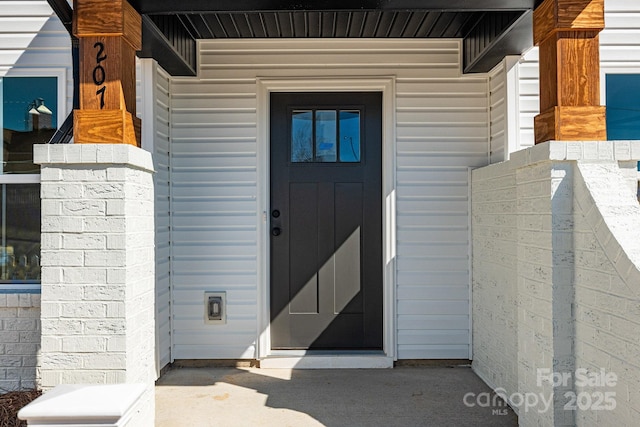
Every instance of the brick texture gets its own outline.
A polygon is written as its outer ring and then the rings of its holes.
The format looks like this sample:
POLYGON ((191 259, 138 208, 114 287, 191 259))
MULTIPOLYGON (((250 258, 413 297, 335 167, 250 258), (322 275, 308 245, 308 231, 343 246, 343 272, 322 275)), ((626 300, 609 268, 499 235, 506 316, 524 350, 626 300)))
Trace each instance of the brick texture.
POLYGON ((553 398, 553 405, 546 411, 518 408, 521 426, 604 425, 632 425, 640 411, 640 365, 636 360, 640 350, 640 270, 640 207, 631 188, 637 184, 629 170, 629 142, 608 142, 606 147, 576 142, 562 146, 552 142, 513 154, 511 161, 474 170, 472 186, 474 369, 491 387, 504 389, 508 395, 533 393, 553 398), (585 384, 576 375, 584 370, 593 376, 609 373, 618 377, 616 386, 585 384), (594 402, 605 392, 614 393, 616 410, 595 410, 586 400, 594 402), (556 384, 538 377, 539 369, 570 376, 567 384, 556 384), (577 396, 576 410, 566 410, 572 403, 566 392, 577 396), (611 156, 604 159, 591 153, 601 149, 611 156))
MULTIPOLYGON (((151 156, 148 152, 126 145, 63 144, 36 146, 34 159, 42 165, 42 197, 44 209, 42 215, 42 345, 39 369, 39 385, 45 390, 64 383, 104 384, 125 382, 149 384, 152 396, 153 383, 156 379, 155 358, 154 288, 155 284, 154 239, 154 205, 151 156)), ((153 407, 152 397, 147 406, 153 407)))
POLYGON ((40 294, 11 293, 9 294, 0 294, 0 393, 11 391, 35 388, 36 382, 36 364, 37 354, 40 347, 40 294))

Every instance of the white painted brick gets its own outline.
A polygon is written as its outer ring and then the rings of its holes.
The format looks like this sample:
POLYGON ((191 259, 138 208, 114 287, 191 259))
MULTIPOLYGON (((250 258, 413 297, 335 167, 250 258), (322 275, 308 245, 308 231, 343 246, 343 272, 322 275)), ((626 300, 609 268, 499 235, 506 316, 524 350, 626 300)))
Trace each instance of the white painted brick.
POLYGON ((86 251, 84 257, 84 265, 88 267, 98 267, 102 266, 107 267, 124 267, 127 263, 127 256, 126 251, 120 250, 101 250, 99 251, 86 251))
POLYGON ((125 170, 123 168, 117 167, 108 167, 107 170, 107 181, 125 182, 127 178, 127 174, 125 170))
MULTIPOLYGON (((61 203, 61 213, 70 216, 104 216, 106 212, 106 202, 102 200, 88 200, 66 200, 61 203)), ((89 197, 88 193, 85 197, 89 197)))
POLYGON ((614 147, 615 159, 619 161, 632 160, 631 153, 631 145, 629 141, 614 141, 614 147))
POLYGON ((114 183, 92 183, 84 185, 84 194, 86 198, 91 199, 96 199, 100 200, 113 199, 120 200, 124 199, 125 183, 114 183))
POLYGON ((110 216, 123 215, 125 214, 125 208, 126 204, 124 200, 107 200, 106 203, 107 203, 106 214, 110 216))
POLYGON ((124 352, 112 352, 108 353, 89 354, 83 361, 82 368, 93 370, 118 369, 122 369, 122 367, 126 366, 126 357, 124 352))
POLYGON ((81 218, 53 216, 43 216, 42 218, 41 225, 42 233, 54 232, 77 233, 82 232, 84 224, 81 218))
POLYGON ((98 217, 85 217, 83 220, 83 227, 84 231, 88 232, 103 233, 124 233, 126 230, 126 222, 124 218, 108 217, 104 218, 98 217))
POLYGON ((67 168, 61 170, 61 180, 67 183, 79 183, 81 184, 89 182, 104 182, 106 179, 107 173, 104 168, 91 168, 84 166, 71 169, 67 168))
POLYGON ((109 144, 104 144, 96 147, 96 159, 98 163, 108 164, 113 163, 113 145, 109 144))
POLYGON ((43 267, 52 266, 56 267, 61 266, 65 267, 80 266, 84 265, 84 255, 82 251, 68 251, 70 250, 63 251, 61 250, 57 251, 43 250, 41 254, 41 264, 43 267))
POLYGON ((104 337, 80 336, 76 336, 72 337, 66 337, 62 338, 62 351, 66 352, 81 353, 88 353, 105 352, 107 345, 107 339, 104 337))
MULTIPOLYGON (((106 249, 106 236, 99 234, 92 234, 86 233, 84 234, 68 234, 63 236, 63 243, 62 247, 67 250, 82 249, 90 250, 95 249, 106 249)), ((86 256, 85 261, 86 263, 86 256)))
POLYGON ((41 185, 41 197, 44 199, 76 199, 80 200, 84 197, 83 190, 83 186, 80 184, 64 184, 52 182, 43 182, 41 185))
POLYGON ((7 294, 6 299, 7 297, 7 306, 10 307, 18 307, 19 305, 19 295, 17 294, 7 294))
POLYGON ((98 318, 104 318, 106 315, 106 303, 95 303, 85 302, 82 304, 78 304, 71 302, 69 303, 62 304, 61 309, 61 317, 65 318, 85 318, 89 319, 98 318))
MULTIPOLYGON (((97 301, 105 301, 107 305, 107 316, 110 317, 109 312, 109 306, 114 302, 106 302, 109 301, 124 301, 125 297, 125 291, 122 287, 103 285, 103 283, 106 283, 106 279, 94 282, 87 282, 89 285, 84 288, 84 295, 86 300, 97 301)), ((119 302, 117 304, 125 304, 119 302)), ((106 274, 103 276, 106 278, 106 274)))
MULTIPOLYGON (((106 269, 102 268, 91 268, 88 267, 84 268, 65 269, 63 272, 63 281, 70 285, 83 284, 92 285, 98 283, 104 283, 106 276, 106 269)), ((86 286, 84 290, 86 298, 86 286)))
POLYGON ((87 164, 93 164, 97 162, 97 144, 81 144, 81 162, 87 164))

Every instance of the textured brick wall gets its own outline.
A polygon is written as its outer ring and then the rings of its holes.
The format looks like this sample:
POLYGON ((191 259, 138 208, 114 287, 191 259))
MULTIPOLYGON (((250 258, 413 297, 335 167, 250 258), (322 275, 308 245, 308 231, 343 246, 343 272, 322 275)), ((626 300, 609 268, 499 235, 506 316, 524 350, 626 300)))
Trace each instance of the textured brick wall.
POLYGON ((520 409, 520 425, 628 425, 640 415, 637 402, 640 395, 640 365, 636 360, 640 350, 640 298, 640 208, 634 196, 635 172, 630 174, 631 156, 640 157, 640 142, 609 143, 549 143, 513 154, 511 161, 477 170, 473 172, 473 262, 474 370, 492 386, 505 388, 507 395, 532 393, 554 398, 552 407, 544 411, 520 409), (583 369, 602 374, 601 369, 616 374, 620 380, 615 390, 600 386, 583 387, 575 373, 583 369), (617 408, 613 410, 580 409, 590 400, 595 403, 605 391, 615 391, 617 408), (538 377, 539 369, 570 376, 567 384, 556 384, 538 377), (568 406, 577 406, 575 410, 566 410, 568 406))
POLYGON ((517 277, 517 228, 516 171, 505 162, 474 171, 472 207, 473 235, 473 317, 474 369, 494 388, 500 387, 506 390, 517 390, 517 277))
POLYGON ((149 412, 147 422, 153 423, 153 383, 156 379, 154 310, 155 306, 154 214, 153 169, 150 153, 128 145, 88 144, 39 145, 34 150, 36 162, 41 163, 42 227, 42 344, 39 383, 46 390, 59 384, 78 383, 107 384, 128 382, 149 384, 144 410, 149 412))
POLYGON ((34 388, 36 379, 37 353, 40 347, 40 295, 25 293, 0 294, 0 393, 17 390, 34 388))
POLYGON ((578 163, 576 167, 575 194, 575 233, 576 365, 595 373, 604 371, 617 377, 617 385, 588 384, 575 388, 578 395, 591 397, 594 401, 603 393, 615 393, 616 410, 580 410, 577 414, 576 424, 585 426, 596 425, 608 426, 637 425, 640 416, 640 301, 640 208, 632 192, 624 190, 624 176, 614 164, 588 164, 578 163))

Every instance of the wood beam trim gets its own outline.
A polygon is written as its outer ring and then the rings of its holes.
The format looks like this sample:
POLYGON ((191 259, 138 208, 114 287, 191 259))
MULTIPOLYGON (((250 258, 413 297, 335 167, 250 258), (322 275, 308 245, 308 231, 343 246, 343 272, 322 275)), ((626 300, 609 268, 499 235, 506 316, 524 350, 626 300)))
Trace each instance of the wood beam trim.
POLYGON ((606 126, 606 107, 598 106, 585 106, 581 107, 555 107, 536 116, 534 120, 535 128, 535 139, 537 143, 555 140, 558 141, 603 141, 607 139, 606 126))
POLYGON ((539 45, 546 39, 558 32, 581 31, 597 33, 603 30, 605 25, 604 18, 604 0, 545 0, 534 12, 534 44, 539 45))
POLYGON ((604 0, 545 0, 534 12, 534 41, 540 48, 540 106, 541 114, 535 117, 535 142, 540 143, 552 140, 606 140, 606 108, 599 105, 600 90, 599 33, 604 27, 604 0))
POLYGON ((73 31, 75 36, 80 37, 113 36, 121 36, 129 43, 134 50, 140 50, 142 47, 142 32, 141 17, 133 7, 125 0, 74 0, 74 10, 73 31))
POLYGON ((141 141, 141 124, 135 113, 136 107, 135 84, 135 58, 136 48, 141 45, 141 16, 124 0, 74 0, 74 17, 73 22, 74 32, 79 40, 79 76, 80 96, 79 105, 74 111, 73 129, 75 143, 121 143, 139 146, 141 141))

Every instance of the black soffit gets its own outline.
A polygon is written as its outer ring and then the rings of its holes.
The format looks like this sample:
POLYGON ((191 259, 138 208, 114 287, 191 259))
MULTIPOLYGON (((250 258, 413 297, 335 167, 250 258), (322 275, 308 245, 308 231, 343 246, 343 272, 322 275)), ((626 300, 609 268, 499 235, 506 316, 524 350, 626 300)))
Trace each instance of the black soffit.
MULTIPOLYGON (((196 39, 278 38, 459 38, 463 40, 464 73, 488 72, 507 55, 519 55, 532 45, 532 10, 541 0, 265 0, 130 0, 131 4, 143 15, 143 50, 138 53, 140 57, 154 57, 166 71, 175 76, 195 76, 197 68, 196 39)), ((53 6, 57 4, 68 7, 65 0, 47 0, 62 19, 69 20, 53 6)))

